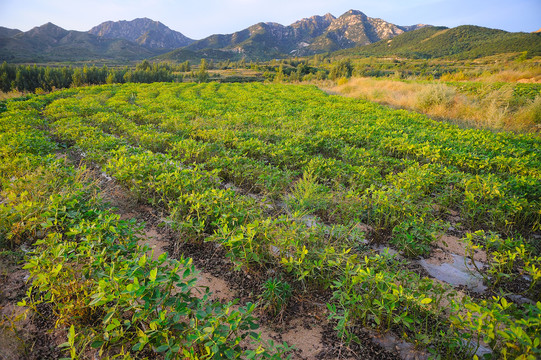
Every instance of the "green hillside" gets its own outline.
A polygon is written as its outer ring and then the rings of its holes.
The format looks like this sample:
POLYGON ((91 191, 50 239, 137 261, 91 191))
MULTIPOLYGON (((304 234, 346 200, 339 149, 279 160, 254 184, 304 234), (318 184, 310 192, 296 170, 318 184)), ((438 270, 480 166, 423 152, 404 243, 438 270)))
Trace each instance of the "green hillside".
POLYGON ((535 33, 510 33, 502 30, 492 29, 476 26, 467 25, 454 28, 438 27, 426 27, 415 31, 404 33, 390 40, 383 40, 370 45, 339 51, 334 54, 341 55, 384 56, 393 55, 414 58, 429 58, 450 57, 460 59, 481 57, 504 53, 519 52, 527 51, 529 55, 536 56, 541 54, 541 34, 535 33))

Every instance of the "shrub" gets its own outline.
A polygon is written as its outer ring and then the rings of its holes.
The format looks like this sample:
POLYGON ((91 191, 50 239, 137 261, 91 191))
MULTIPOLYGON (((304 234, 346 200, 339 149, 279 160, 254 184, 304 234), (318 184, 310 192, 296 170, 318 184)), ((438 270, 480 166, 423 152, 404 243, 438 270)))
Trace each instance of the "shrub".
POLYGON ((433 107, 440 106, 449 107, 453 104, 456 94, 456 90, 452 88, 442 84, 428 86, 419 92, 417 96, 417 106, 423 110, 427 110, 433 107))

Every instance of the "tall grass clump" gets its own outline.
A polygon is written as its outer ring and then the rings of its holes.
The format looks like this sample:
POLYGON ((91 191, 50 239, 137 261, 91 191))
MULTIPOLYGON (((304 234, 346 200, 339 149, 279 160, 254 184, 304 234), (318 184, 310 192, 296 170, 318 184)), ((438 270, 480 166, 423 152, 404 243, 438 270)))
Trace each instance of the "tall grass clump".
POLYGON ((429 84, 420 91, 417 96, 416 103, 417 107, 423 110, 428 110, 434 107, 441 107, 448 108, 452 106, 455 100, 457 93, 455 89, 445 85, 441 84, 429 84))
POLYGON ((538 95, 529 103, 518 111, 516 117, 516 122, 525 126, 533 124, 537 131, 541 131, 541 95, 538 95))

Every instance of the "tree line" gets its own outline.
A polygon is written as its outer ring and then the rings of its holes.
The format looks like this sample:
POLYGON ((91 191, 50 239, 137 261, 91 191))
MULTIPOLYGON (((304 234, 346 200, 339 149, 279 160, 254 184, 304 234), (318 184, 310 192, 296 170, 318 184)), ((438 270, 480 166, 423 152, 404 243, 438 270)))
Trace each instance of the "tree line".
POLYGON ((192 70, 189 62, 176 65, 164 63, 150 63, 145 60, 134 68, 125 67, 121 68, 112 68, 105 66, 99 67, 95 66, 73 67, 46 67, 34 65, 14 65, 4 62, 0 67, 0 90, 4 92, 15 91, 26 92, 47 91, 75 86, 120 83, 144 83, 161 82, 182 81, 183 75, 174 72, 183 72, 192 70))
MULTIPOLYGON (((31 65, 15 65, 4 62, 0 66, 0 91, 5 92, 13 91, 26 92, 48 92, 58 89, 88 85, 136 83, 171 82, 193 81, 204 82, 216 79, 216 73, 212 79, 207 70, 216 69, 237 69, 242 68, 260 71, 265 80, 279 82, 323 80, 329 78, 334 80, 344 77, 351 77, 354 71, 354 67, 349 59, 323 65, 317 58, 312 61, 294 59, 257 63, 241 61, 235 62, 227 61, 215 63, 211 60, 202 59, 194 71, 189 61, 178 64, 166 63, 151 63, 145 60, 134 67, 98 67, 94 65, 79 67, 66 66, 58 67, 31 65)), ((242 77, 237 77, 239 81, 243 81, 242 77)))

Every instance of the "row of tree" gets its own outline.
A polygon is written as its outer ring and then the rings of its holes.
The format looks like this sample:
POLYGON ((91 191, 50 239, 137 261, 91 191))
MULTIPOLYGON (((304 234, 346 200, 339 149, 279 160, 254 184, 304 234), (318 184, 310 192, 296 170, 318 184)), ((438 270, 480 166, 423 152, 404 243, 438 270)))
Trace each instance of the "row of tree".
POLYGON ((15 91, 27 92, 48 91, 75 86, 133 82, 142 83, 182 81, 183 75, 174 73, 180 69, 190 69, 189 64, 184 63, 175 68, 168 64, 156 63, 152 64, 145 60, 134 68, 116 68, 89 66, 85 66, 81 68, 67 67, 43 67, 35 65, 12 65, 5 62, 0 66, 0 90, 4 92, 15 91))
POLYGON ((261 63, 230 62, 216 63, 203 59, 194 72, 189 61, 180 64, 162 63, 151 63, 146 60, 131 68, 127 67, 88 66, 80 67, 45 67, 34 65, 12 65, 5 62, 0 66, 0 91, 5 92, 13 91, 28 92, 45 92, 75 86, 121 83, 181 82, 187 79, 188 81, 205 82, 212 79, 208 71, 214 68, 223 69, 241 67, 263 72, 263 77, 268 80, 277 82, 321 80, 329 78, 334 80, 339 78, 350 77, 356 72, 350 60, 342 60, 327 66, 319 67, 308 61, 295 60, 261 63))

